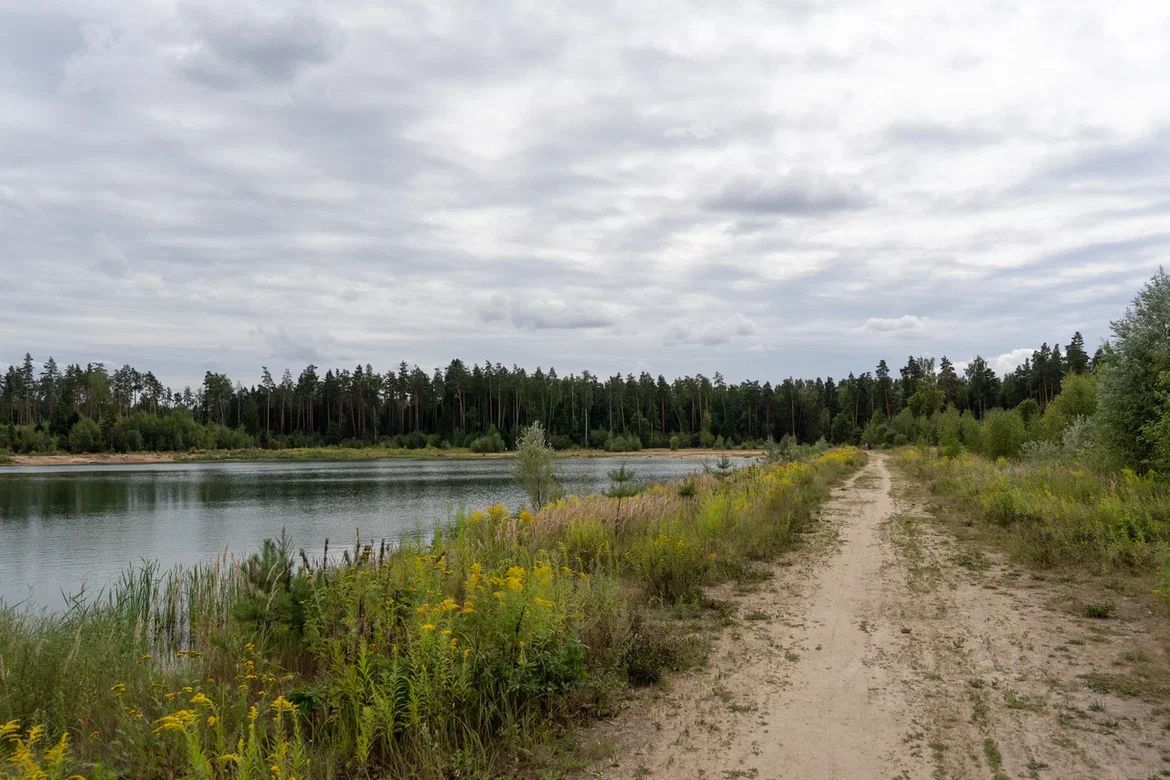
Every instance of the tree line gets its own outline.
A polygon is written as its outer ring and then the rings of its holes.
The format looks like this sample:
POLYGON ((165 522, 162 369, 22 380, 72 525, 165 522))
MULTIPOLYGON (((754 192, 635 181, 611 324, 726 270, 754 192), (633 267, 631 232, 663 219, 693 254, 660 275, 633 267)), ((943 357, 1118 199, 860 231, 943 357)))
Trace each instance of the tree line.
POLYGON ((646 373, 601 377, 587 371, 560 376, 554 368, 532 370, 488 362, 469 366, 458 358, 430 373, 405 363, 382 374, 370 365, 324 370, 309 364, 296 375, 286 369, 277 377, 263 366, 255 383, 246 386, 223 373, 207 372, 201 385, 178 390, 165 386, 152 372, 125 365, 110 372, 103 363, 73 364, 61 369, 51 356, 38 368, 31 354, 7 369, 0 387, 0 447, 18 452, 114 450, 118 451, 374 444, 411 448, 452 446, 488 450, 509 447, 523 426, 540 421, 557 448, 584 447, 632 450, 644 447, 731 447, 790 437, 799 442, 856 443, 875 416, 890 420, 906 408, 920 417, 950 407, 980 419, 995 407, 1012 408, 1029 399, 1044 407, 1058 394, 1065 375, 1090 372, 1103 355, 1088 356, 1081 333, 1075 333, 1065 347, 1043 345, 1023 365, 1002 377, 980 356, 959 372, 950 360, 911 356, 896 374, 883 359, 874 370, 839 378, 728 382, 718 373, 668 379, 646 373))

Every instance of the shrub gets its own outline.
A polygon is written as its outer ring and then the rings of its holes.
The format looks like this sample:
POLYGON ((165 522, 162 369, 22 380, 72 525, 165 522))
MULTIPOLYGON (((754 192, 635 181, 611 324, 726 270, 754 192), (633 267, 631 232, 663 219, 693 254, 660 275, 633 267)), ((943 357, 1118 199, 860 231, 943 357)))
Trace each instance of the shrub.
POLYGON ((471 451, 478 453, 496 453, 503 452, 507 449, 505 443, 498 431, 493 428, 486 433, 472 440, 470 444, 471 451))
POLYGON ((516 480, 528 495, 532 508, 538 509, 561 495, 563 491, 554 469, 554 457, 552 448, 546 443, 544 428, 540 422, 534 422, 522 430, 517 441, 517 463, 516 480))
POLYGON ((1024 420, 1016 410, 1008 411, 993 408, 986 416, 983 423, 986 443, 986 454, 993 458, 1003 457, 1010 458, 1017 456, 1026 439, 1027 433, 1024 420))
POLYGON ((665 603, 674 603, 696 599, 705 580, 712 559, 698 543, 682 534, 672 535, 668 527, 662 533, 636 541, 625 557, 632 570, 651 596, 665 603))
POLYGON ((103 449, 101 439, 101 430, 97 423, 90 418, 82 417, 72 427, 68 436, 68 445, 71 452, 78 453, 92 452, 103 449))

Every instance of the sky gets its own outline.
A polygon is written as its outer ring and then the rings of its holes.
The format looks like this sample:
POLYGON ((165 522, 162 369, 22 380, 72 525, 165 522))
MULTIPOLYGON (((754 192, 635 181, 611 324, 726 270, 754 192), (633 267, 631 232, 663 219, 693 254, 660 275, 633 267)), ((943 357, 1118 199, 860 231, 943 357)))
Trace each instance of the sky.
POLYGON ((130 363, 178 386, 213 370, 256 382, 261 368, 417 364, 429 370, 454 358, 572 371, 695 374, 766 380, 866 371, 884 356, 896 370, 909 354, 946 355, 960 363, 979 353, 1007 371, 1043 341, 1065 343, 1078 328, 1092 349, 1170 250, 1170 3, 791 0, 760 2, 330 2, 0 0, 0 360, 130 363))

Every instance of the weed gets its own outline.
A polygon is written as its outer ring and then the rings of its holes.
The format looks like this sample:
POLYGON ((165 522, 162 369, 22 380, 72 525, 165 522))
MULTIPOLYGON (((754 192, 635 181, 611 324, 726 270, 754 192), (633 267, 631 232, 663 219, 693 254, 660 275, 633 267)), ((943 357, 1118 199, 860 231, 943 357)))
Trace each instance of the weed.
POLYGON ((1107 602, 1092 602, 1082 605, 1081 612, 1084 617, 1092 619, 1108 619, 1113 618, 1116 612, 1116 608, 1114 604, 1107 602))
POLYGON ((1002 756, 999 747, 995 740, 991 738, 986 738, 983 743, 983 748, 985 757, 990 768, 995 771, 1001 770, 1002 765, 1002 756))

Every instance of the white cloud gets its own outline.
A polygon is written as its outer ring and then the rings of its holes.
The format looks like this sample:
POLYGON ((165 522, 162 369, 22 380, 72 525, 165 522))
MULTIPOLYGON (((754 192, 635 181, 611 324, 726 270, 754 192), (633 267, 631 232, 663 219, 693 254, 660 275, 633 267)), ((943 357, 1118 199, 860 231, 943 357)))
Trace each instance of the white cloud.
POLYGON ((928 324, 927 318, 913 315, 904 315, 894 318, 868 318, 859 330, 864 333, 877 334, 903 338, 918 337, 926 331, 928 324))
POLYGON ((139 4, 42 0, 0 24, 0 257, 6 285, 0 323, 10 355, 141 362, 167 349, 196 382, 209 360, 243 377, 275 359, 442 365, 453 356, 600 371, 723 372, 727 377, 845 374, 907 353, 994 354, 1080 331, 1094 344, 1170 248, 1164 213, 1170 192, 1170 5, 1044 0, 1016 9, 988 0, 942 6, 930 2, 677 4, 668 15, 647 4, 572 2, 546 14, 503 0, 474 5, 440 0, 412 8, 350 0, 253 5, 210 0, 139 4))
POLYGON ((1009 374, 1031 357, 1035 348, 1018 348, 999 355, 988 360, 989 365, 995 370, 998 375, 1002 375, 1009 374))
POLYGON ((690 318, 673 320, 667 327, 664 341, 666 345, 688 345, 717 346, 753 335, 756 331, 756 325, 742 314, 736 313, 722 318, 690 318))

